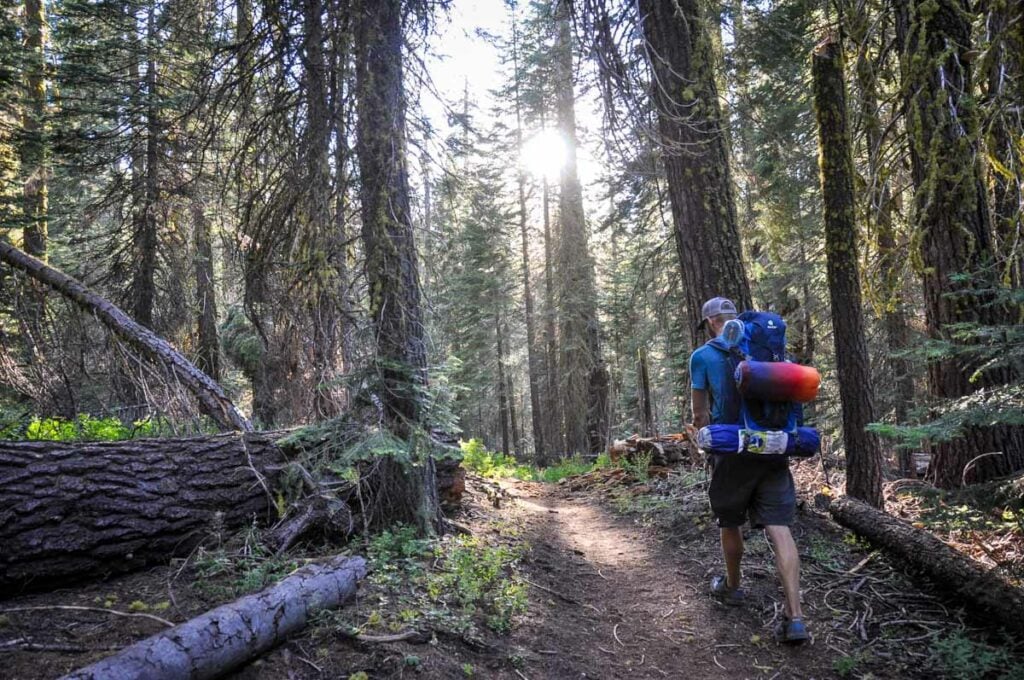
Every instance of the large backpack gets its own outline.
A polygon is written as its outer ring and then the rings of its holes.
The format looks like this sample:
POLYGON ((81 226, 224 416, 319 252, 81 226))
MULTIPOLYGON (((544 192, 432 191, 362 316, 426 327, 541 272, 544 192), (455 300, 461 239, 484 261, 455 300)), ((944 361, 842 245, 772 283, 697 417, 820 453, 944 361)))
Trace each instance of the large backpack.
POLYGON ((786 322, 776 313, 747 311, 727 323, 721 336, 712 341, 712 345, 731 354, 740 401, 738 423, 710 425, 701 429, 698 435, 699 446, 712 453, 744 453, 778 455, 812 456, 818 451, 820 440, 818 434, 813 428, 802 427, 802 403, 816 398, 821 375, 813 368, 789 362, 786 357, 786 322))
MULTIPOLYGON (((747 311, 737 317, 745 326, 736 346, 743 358, 748 361, 772 363, 786 361, 786 324, 780 315, 771 312, 747 311)), ((746 429, 757 431, 776 431, 795 432, 802 414, 802 407, 794 401, 779 401, 747 396, 741 387, 741 397, 740 416, 746 429)), ((750 370, 756 365, 738 365, 736 369, 736 381, 742 385, 744 369, 750 370)))

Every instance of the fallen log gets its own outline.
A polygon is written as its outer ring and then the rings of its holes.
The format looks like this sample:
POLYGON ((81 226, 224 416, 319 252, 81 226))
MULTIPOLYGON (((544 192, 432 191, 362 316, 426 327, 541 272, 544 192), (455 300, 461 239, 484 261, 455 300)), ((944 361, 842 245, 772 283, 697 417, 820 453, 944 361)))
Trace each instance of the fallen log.
POLYGON ((0 260, 57 291, 94 316, 115 334, 150 360, 167 368, 197 399, 204 412, 216 421, 223 430, 253 431, 252 424, 226 395, 220 385, 187 359, 168 342, 132 319, 118 307, 73 278, 20 250, 4 240, 0 238, 0 260))
POLYGON ((675 433, 671 434, 649 437, 641 437, 635 434, 624 440, 614 440, 608 451, 611 461, 615 463, 624 458, 632 463, 636 463, 641 455, 650 455, 650 465, 659 467, 672 465, 690 459, 689 437, 687 433, 675 433))
POLYGON ((0 442, 0 596, 13 594, 16 590, 134 569, 155 562, 166 562, 171 556, 186 554, 200 541, 217 530, 231 530, 257 519, 264 521, 271 517, 273 502, 269 490, 285 461, 284 453, 274 444, 278 434, 234 434, 162 440, 155 439, 97 443, 0 442))
MULTIPOLYGON (((210 535, 229 532, 255 521, 266 526, 278 520, 276 501, 280 474, 295 456, 292 448, 277 445, 283 433, 242 433, 175 439, 155 439, 97 443, 21 442, 0 441, 0 597, 167 562, 171 557, 186 555, 210 535)), ((267 534, 272 549, 282 552, 309 533, 319 531, 341 539, 363 524, 354 518, 362 509, 353 485, 329 485, 319 489, 313 479, 309 503, 299 504, 280 526, 267 534)), ((438 493, 450 502, 458 502, 464 487, 465 471, 452 459, 439 459, 438 493)))
POLYGON ((219 677, 272 648, 306 625, 317 611, 339 607, 355 594, 358 581, 366 575, 365 561, 360 557, 334 559, 327 563, 309 565, 262 592, 247 596, 141 641, 116 654, 64 676, 64 680, 198 680, 219 677))
POLYGON ((943 592, 952 596, 993 624, 1019 634, 1024 633, 1024 591, 1011 585, 994 573, 985 569, 926 531, 917 529, 903 521, 849 497, 840 497, 831 502, 829 509, 836 521, 867 539, 910 568, 934 582, 943 592))

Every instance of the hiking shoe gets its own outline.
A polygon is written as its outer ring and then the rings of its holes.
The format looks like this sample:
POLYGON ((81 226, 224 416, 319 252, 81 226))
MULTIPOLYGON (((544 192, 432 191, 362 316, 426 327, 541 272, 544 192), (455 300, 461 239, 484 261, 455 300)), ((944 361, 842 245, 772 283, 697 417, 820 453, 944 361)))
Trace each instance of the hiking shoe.
POLYGON ((777 642, 789 645, 802 645, 811 638, 802 619, 796 618, 792 619, 788 618, 784 618, 777 626, 775 630, 775 638, 777 642))
POLYGON ((727 580, 725 576, 718 575, 712 578, 710 588, 712 595, 721 602, 730 606, 740 606, 744 604, 746 596, 745 591, 741 588, 729 588, 727 584, 727 580))

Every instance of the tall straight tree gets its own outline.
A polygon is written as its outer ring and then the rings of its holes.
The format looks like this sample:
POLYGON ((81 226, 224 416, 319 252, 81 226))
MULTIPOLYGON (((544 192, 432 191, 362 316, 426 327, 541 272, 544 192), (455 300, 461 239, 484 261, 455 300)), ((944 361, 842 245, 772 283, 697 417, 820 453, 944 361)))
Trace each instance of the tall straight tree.
MULTIPOLYGON (((528 364, 528 380, 530 396, 534 450, 534 457, 538 465, 546 465, 547 459, 540 396, 540 356, 536 346, 537 338, 532 288, 530 274, 527 225, 526 177, 524 168, 520 167, 517 176, 519 223, 522 253, 522 271, 526 328, 526 337, 528 364)), ((516 125, 515 139, 518 153, 522 153, 523 145, 523 123, 520 79, 519 35, 515 3, 510 3, 512 39, 513 82, 516 125)))
MULTIPOLYGON (((369 314, 373 323, 384 420, 395 435, 414 441, 418 428, 425 424, 426 354, 419 276, 410 204, 406 155, 406 129, 402 55, 402 4, 400 0, 356 0, 352 6, 355 25, 356 86, 357 92, 357 151, 361 181, 360 194, 365 267, 369 293, 369 314)), ((439 523, 439 514, 434 465, 428 449, 423 460, 407 466, 388 456, 380 462, 395 492, 395 505, 388 511, 392 518, 413 523, 423 532, 433 532, 439 523)))
MULTIPOLYGON (((922 272, 928 333, 933 340, 950 341, 956 323, 998 325, 1011 320, 1008 310, 995 301, 993 291, 999 286, 992 237, 992 224, 982 175, 978 113, 969 54, 971 50, 971 10, 963 0, 915 0, 905 5, 897 4, 897 20, 906 38, 903 59, 903 89, 908 102, 907 123, 915 198, 916 243, 922 272)), ((946 487, 958 486, 972 465, 974 481, 984 481, 1024 468, 1024 440, 1020 427, 991 427, 969 426, 960 438, 937 446, 932 463, 937 484, 946 487)), ((1014 378, 1007 368, 982 369, 977 376, 971 376, 977 368, 952 357, 931 361, 928 371, 930 395, 940 399, 964 397, 980 388, 1001 385, 1014 378)))
POLYGON ((25 81, 26 95, 22 118, 21 170, 24 177, 23 192, 24 199, 23 208, 25 223, 23 238, 26 252, 45 261, 47 256, 48 208, 48 193, 45 133, 46 118, 45 53, 45 37, 46 23, 44 6, 42 0, 25 0, 25 81))
POLYGON ((639 7, 652 79, 651 88, 657 114, 662 158, 665 167, 672 210, 676 244, 686 299, 691 346, 698 347, 705 339, 698 327, 703 301, 715 296, 728 296, 742 309, 752 305, 749 282, 744 267, 731 174, 725 122, 721 109, 715 75, 715 60, 711 32, 718 29, 709 25, 709 14, 701 0, 679 0, 675 2, 640 0, 639 7))
POLYGON ((829 291, 831 300, 833 333, 842 408, 843 432, 847 460, 846 493, 881 509, 884 503, 882 492, 882 457, 877 438, 865 429, 874 419, 873 394, 862 307, 859 272, 853 159, 847 113, 842 48, 838 40, 828 36, 812 53, 812 76, 815 112, 818 125, 820 152, 819 156, 829 291))
POLYGON ((567 152, 560 174, 559 209, 559 229, 557 264, 559 319, 559 373, 561 378, 566 449, 569 454, 598 453, 605 444, 607 392, 607 379, 602 393, 601 371, 606 372, 600 354, 600 334, 597 313, 597 296, 593 260, 590 252, 584 212, 582 190, 577 171, 577 141, 573 77, 574 73, 569 6, 567 0, 557 0, 556 10, 555 85, 558 128, 565 141, 567 152))

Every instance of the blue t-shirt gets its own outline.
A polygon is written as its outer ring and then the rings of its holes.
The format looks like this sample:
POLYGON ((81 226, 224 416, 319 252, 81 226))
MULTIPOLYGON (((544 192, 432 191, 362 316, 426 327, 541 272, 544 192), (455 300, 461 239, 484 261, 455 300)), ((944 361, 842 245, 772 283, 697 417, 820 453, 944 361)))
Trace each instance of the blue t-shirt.
POLYGON ((722 341, 716 337, 692 353, 690 361, 691 388, 697 390, 704 390, 708 392, 710 400, 710 424, 735 424, 740 422, 740 397, 735 383, 734 374, 736 364, 730 353, 716 345, 722 341))

